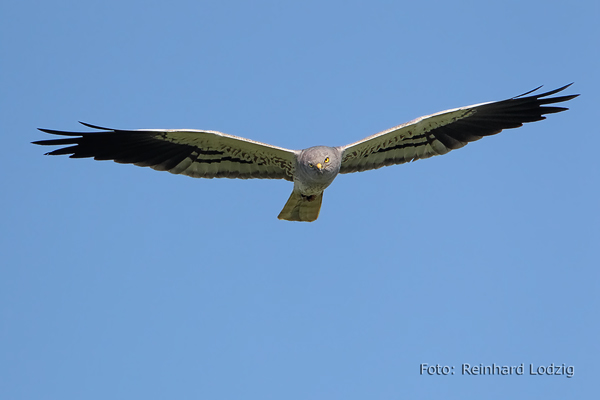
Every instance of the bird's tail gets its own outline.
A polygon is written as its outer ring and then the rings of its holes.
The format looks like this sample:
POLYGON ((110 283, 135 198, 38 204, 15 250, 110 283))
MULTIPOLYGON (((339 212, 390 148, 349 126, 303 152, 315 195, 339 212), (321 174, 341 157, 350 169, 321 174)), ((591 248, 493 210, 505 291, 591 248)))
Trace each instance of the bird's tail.
POLYGON ((279 219, 291 221, 301 221, 312 222, 318 218, 321 206, 323 195, 323 193, 310 196, 305 196, 296 191, 293 191, 284 207, 278 217, 279 219))

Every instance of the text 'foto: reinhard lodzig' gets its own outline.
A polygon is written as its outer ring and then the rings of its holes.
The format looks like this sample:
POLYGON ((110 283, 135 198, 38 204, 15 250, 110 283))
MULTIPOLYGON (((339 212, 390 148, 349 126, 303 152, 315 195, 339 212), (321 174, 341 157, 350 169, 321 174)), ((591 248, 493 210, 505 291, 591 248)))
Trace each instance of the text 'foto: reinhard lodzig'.
MULTIPOLYGON (((565 376, 571 379, 574 375, 574 366, 568 366, 564 363, 559 365, 552 363, 548 365, 541 365, 529 364, 527 368, 524 363, 517 365, 498 365, 494 363, 490 365, 484 365, 482 364, 474 365, 467 363, 462 363, 460 369, 461 375, 473 376, 492 375, 504 376, 513 375, 552 376, 550 375, 565 376)), ((423 362, 420 366, 420 375, 455 375, 455 367, 450 365, 430 365, 423 362)))

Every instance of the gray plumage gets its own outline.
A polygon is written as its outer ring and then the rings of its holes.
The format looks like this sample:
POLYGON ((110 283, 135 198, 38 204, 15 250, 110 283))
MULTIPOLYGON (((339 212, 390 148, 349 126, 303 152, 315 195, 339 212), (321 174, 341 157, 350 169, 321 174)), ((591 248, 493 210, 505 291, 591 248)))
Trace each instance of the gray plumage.
POLYGON ((68 138, 37 141, 32 143, 42 145, 68 145, 45 154, 54 155, 68 154, 72 158, 93 158, 97 160, 112 160, 198 178, 242 178, 285 179, 294 182, 293 191, 278 218, 293 221, 313 221, 318 218, 324 190, 330 185, 338 174, 369 170, 444 154, 487 136, 494 135, 504 129, 520 127, 524 123, 546 119, 543 115, 563 111, 568 108, 545 105, 571 100, 579 95, 547 97, 566 89, 570 84, 558 89, 537 95, 527 96, 540 88, 503 101, 484 103, 449 110, 416 119, 345 146, 336 147, 318 146, 300 150, 290 150, 215 131, 193 130, 129 130, 111 129, 83 123, 87 127, 100 130, 91 132, 70 132, 45 129, 39 129, 47 133, 64 136, 68 138))

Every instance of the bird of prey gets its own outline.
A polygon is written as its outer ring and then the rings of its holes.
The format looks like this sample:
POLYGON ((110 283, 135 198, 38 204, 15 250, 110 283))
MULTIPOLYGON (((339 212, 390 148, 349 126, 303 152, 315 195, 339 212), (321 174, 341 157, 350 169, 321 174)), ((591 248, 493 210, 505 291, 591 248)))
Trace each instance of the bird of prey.
POLYGON ((293 191, 278 218, 290 221, 313 221, 318 218, 324 191, 333 181, 337 175, 374 169, 444 154, 487 136, 494 135, 505 129, 521 127, 523 123, 545 120, 544 115, 564 111, 568 108, 547 105, 568 101, 579 95, 551 96, 568 88, 570 84, 549 92, 531 95, 541 87, 507 100, 477 104, 444 111, 419 118, 347 145, 338 147, 316 146, 301 150, 291 150, 215 131, 204 130, 154 129, 133 130, 111 129, 84 123, 81 124, 98 131, 84 132, 70 132, 45 129, 39 129, 49 134, 62 135, 68 138, 35 141, 39 145, 68 145, 45 154, 54 155, 68 155, 72 158, 93 158, 97 160, 113 160, 119 163, 128 163, 197 178, 242 178, 285 179, 294 183, 293 191))

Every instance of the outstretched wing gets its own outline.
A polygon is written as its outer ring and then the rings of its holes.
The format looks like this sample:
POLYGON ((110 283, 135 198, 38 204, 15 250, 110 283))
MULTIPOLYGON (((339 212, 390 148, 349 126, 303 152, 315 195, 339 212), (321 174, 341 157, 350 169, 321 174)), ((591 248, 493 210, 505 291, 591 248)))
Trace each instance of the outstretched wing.
POLYGON ((544 105, 567 101, 579 95, 573 95, 554 97, 547 97, 566 89, 570 84, 558 89, 537 95, 526 96, 539 88, 507 100, 480 104, 453 109, 422 117, 366 138, 360 141, 341 147, 343 152, 340 173, 348 173, 380 168, 385 166, 413 161, 447 153, 452 150, 460 148, 485 136, 495 135, 504 129, 521 127, 524 123, 546 119, 543 115, 567 110, 568 108, 544 105))
POLYGON ((294 151, 214 131, 190 130, 126 130, 110 129, 83 123, 81 124, 101 131, 89 132, 69 132, 45 129, 39 130, 51 134, 69 136, 67 138, 37 141, 32 143, 40 145, 69 145, 45 154, 52 155, 70 154, 70 158, 83 158, 92 157, 97 160, 113 160, 119 163, 129 163, 154 169, 199 178, 256 178, 293 180, 296 153, 294 151))

